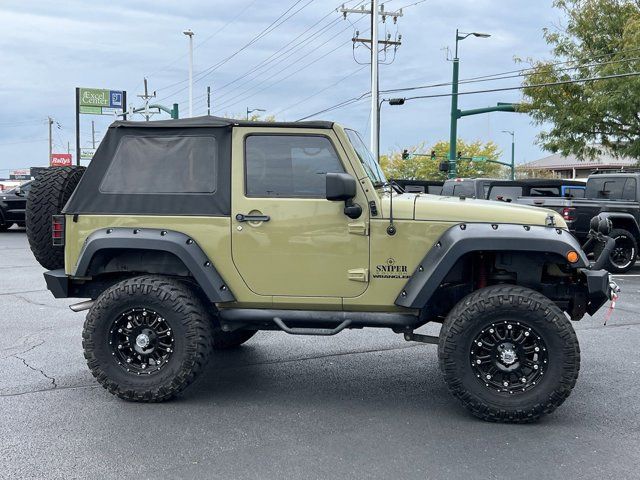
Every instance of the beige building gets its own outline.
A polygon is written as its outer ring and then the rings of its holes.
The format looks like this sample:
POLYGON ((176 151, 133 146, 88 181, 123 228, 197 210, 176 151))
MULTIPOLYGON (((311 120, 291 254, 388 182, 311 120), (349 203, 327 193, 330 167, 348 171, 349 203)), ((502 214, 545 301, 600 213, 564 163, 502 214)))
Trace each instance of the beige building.
POLYGON ((603 153, 594 159, 579 160, 575 155, 564 156, 560 154, 555 154, 521 165, 519 168, 526 171, 549 171, 553 172, 554 176, 559 178, 578 179, 587 178, 593 171, 617 169, 618 170, 637 166, 638 160, 626 157, 616 157, 607 153, 603 153))

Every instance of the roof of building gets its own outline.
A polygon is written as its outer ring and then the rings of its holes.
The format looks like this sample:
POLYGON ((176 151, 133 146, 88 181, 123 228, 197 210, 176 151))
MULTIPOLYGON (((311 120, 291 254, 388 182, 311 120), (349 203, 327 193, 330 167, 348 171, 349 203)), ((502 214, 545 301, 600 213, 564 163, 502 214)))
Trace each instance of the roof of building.
POLYGON ((127 127, 139 128, 143 127, 150 128, 167 128, 214 127, 245 126, 256 127, 263 126, 303 128, 312 128, 329 129, 333 128, 333 122, 322 121, 282 122, 273 122, 233 119, 210 116, 202 116, 189 118, 152 121, 116 121, 111 124, 110 128, 127 127))
POLYGON ((637 164, 637 160, 629 157, 617 157, 605 151, 594 159, 588 159, 580 160, 574 155, 565 156, 560 154, 554 154, 522 165, 522 168, 535 170, 542 169, 548 170, 579 169, 588 169, 590 170, 602 168, 614 168, 634 166, 637 164))

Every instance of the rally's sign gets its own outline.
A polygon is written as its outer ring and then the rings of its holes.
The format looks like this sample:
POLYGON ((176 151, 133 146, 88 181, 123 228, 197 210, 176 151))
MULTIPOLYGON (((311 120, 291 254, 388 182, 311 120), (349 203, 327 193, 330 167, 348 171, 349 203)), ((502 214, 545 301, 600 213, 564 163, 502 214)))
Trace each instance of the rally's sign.
POLYGON ((123 91, 119 91, 102 89, 79 88, 79 112, 85 114, 112 114, 124 110, 124 96, 123 91))
POLYGON ((52 153, 50 160, 50 166, 53 167, 72 166, 72 155, 70 154, 52 153))

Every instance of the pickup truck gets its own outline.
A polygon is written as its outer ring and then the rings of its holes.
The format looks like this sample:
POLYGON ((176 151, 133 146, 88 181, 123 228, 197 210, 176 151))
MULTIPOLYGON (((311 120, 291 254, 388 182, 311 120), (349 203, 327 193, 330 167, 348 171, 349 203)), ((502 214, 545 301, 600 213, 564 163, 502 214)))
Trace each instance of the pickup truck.
MULTIPOLYGON (((605 268, 613 273, 623 273, 628 271, 635 265, 640 239, 640 172, 632 172, 610 173, 595 173, 588 178, 583 198, 522 196, 511 196, 504 200, 520 204, 536 206, 551 209, 561 214, 571 232, 582 242, 586 240, 591 219, 598 215, 611 221, 613 228, 610 235, 616 243, 605 268)), ((489 190, 489 197, 497 198, 498 185, 490 185, 489 190)), ((596 256, 600 247, 596 247, 596 256)))

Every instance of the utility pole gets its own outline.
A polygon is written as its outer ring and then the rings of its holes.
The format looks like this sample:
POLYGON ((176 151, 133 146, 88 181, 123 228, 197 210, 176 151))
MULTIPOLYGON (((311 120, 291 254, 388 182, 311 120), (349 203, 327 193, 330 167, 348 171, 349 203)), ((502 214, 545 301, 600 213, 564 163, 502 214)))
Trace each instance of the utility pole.
POLYGON ((51 162, 52 152, 52 130, 53 120, 51 117, 47 117, 48 119, 48 135, 49 155, 49 162, 51 162))
POLYGON ((210 88, 210 86, 207 86, 207 115, 209 116, 211 115, 210 110, 211 105, 210 100, 211 93, 210 88))
POLYGON ((148 88, 147 79, 145 76, 144 81, 144 94, 136 96, 140 97, 144 102, 144 111, 143 115, 144 115, 147 121, 149 121, 151 117, 155 112, 151 112, 149 109, 149 99, 155 98, 156 94, 155 90, 152 95, 148 93, 148 88))
POLYGON ((392 17, 395 25, 397 22, 397 18, 403 16, 402 9, 395 11, 385 11, 383 4, 378 7, 378 0, 371 0, 370 9, 367 10, 362 7, 358 9, 347 8, 343 5, 338 10, 346 20, 347 14, 363 14, 370 15, 371 33, 371 39, 360 39, 358 31, 352 40, 355 48, 356 43, 366 44, 371 49, 371 57, 370 61, 371 69, 371 79, 370 83, 371 93, 371 104, 370 147, 377 161, 379 161, 379 111, 380 107, 379 98, 379 46, 383 45, 384 52, 390 46, 394 46, 394 52, 401 43, 401 35, 394 40, 388 38, 384 40, 379 40, 378 35, 378 16, 381 16, 384 24, 387 17, 392 17))
POLYGON ((194 32, 190 29, 183 31, 183 34, 189 37, 189 117, 193 117, 193 38, 194 32))

